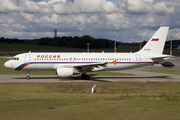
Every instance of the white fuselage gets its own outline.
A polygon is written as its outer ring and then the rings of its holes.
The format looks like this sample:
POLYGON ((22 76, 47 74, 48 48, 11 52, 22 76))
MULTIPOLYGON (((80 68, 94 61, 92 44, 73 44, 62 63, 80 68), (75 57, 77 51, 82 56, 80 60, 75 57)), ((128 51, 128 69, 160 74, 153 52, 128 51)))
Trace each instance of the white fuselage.
MULTIPOLYGON (((12 69, 26 71, 40 71, 44 70, 49 71, 55 71, 60 67, 78 67, 84 65, 91 64, 106 63, 104 62, 110 63, 106 65, 106 67, 101 66, 97 68, 93 67, 90 71, 90 69, 85 70, 88 72, 91 71, 96 71, 105 70, 103 71, 112 70, 121 70, 134 68, 139 67, 146 65, 152 64, 159 61, 153 61, 150 59, 150 55, 135 53, 60 53, 56 52, 58 53, 25 53, 14 56, 15 59, 10 60, 5 63, 5 66, 12 69), (114 64, 110 62, 117 60, 115 65, 114 64)), ((79 69, 81 73, 86 67, 81 68, 83 69, 79 69)))

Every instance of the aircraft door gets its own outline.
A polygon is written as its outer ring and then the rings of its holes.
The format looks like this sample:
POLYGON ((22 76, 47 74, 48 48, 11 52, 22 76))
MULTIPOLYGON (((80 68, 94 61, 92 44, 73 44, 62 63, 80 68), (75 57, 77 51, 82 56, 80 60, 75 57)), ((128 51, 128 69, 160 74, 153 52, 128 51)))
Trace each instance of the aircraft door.
POLYGON ((70 57, 69 60, 69 62, 72 62, 72 57, 70 57))
POLYGON ((25 57, 25 63, 28 63, 29 65, 30 61, 30 54, 26 54, 25 57))
POLYGON ((70 57, 69 60, 69 62, 76 62, 76 57, 70 57))
POLYGON ((76 57, 74 57, 73 60, 73 62, 76 62, 76 57))
POLYGON ((141 64, 141 55, 140 54, 136 54, 136 64, 141 64))

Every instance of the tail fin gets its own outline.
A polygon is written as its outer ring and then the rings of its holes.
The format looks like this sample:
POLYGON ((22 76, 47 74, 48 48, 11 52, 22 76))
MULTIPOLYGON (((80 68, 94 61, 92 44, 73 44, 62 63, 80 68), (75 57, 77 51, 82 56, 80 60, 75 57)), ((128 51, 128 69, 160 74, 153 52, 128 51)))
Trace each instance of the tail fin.
POLYGON ((151 53, 162 54, 163 52, 164 46, 166 39, 168 33, 169 27, 160 27, 158 30, 145 45, 139 52, 148 53, 146 54, 151 53))

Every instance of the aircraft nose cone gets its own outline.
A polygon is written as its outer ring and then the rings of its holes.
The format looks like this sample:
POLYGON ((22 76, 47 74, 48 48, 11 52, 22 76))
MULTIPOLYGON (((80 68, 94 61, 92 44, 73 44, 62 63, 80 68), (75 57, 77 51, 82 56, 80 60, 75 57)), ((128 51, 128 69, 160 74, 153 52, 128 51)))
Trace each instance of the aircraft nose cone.
POLYGON ((11 69, 12 67, 9 61, 8 61, 4 63, 4 66, 7 68, 11 69))

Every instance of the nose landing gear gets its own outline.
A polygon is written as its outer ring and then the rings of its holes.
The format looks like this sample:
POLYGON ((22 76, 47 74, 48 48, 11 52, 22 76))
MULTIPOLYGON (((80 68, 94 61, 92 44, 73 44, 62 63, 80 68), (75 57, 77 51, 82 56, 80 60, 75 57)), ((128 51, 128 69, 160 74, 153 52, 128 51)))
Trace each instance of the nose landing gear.
POLYGON ((30 71, 27 71, 26 79, 29 80, 30 78, 30 71))

